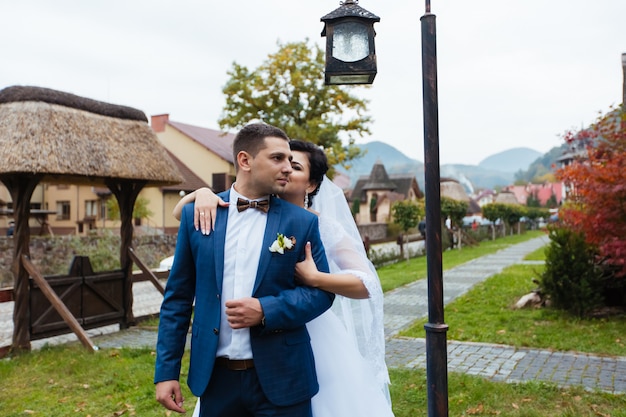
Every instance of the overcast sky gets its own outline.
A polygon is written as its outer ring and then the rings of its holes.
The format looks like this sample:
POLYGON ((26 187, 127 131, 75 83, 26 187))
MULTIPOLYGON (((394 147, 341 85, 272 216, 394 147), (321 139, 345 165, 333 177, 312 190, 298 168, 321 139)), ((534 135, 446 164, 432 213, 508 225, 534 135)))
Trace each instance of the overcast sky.
MULTIPOLYGON (((338 0, 291 1, 283 0, 167 0, 0 0, 0 89, 12 85, 31 85, 56 89, 107 102, 138 108, 149 115, 169 113, 171 120, 215 129, 225 101, 221 91, 233 61, 253 69, 277 49, 277 42, 309 41, 324 47, 320 17, 340 6, 338 0)), ((621 54, 626 51, 626 0, 431 0, 431 12, 436 15, 438 65, 440 162, 475 164, 492 154, 515 147, 529 147, 543 153, 562 143, 560 137, 565 131, 590 123, 601 113, 622 102, 622 77, 621 54)), ((384 141, 413 158, 424 161, 423 146, 420 18, 425 13, 425 2, 404 0, 361 0, 360 6, 379 16, 382 22, 375 24, 378 74, 371 89, 357 88, 353 93, 370 100, 369 109, 374 121, 371 135, 356 142, 384 141)))

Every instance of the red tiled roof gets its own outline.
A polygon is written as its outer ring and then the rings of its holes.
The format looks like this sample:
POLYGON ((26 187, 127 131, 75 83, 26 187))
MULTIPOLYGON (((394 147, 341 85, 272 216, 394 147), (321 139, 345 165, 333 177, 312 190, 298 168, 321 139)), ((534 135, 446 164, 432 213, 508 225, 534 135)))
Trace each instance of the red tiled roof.
POLYGON ((554 193, 558 205, 561 203, 563 190, 563 184, 559 182, 556 183, 535 184, 521 185, 516 185, 505 187, 505 190, 513 193, 520 204, 526 204, 529 196, 536 193, 537 198, 543 207, 554 193))

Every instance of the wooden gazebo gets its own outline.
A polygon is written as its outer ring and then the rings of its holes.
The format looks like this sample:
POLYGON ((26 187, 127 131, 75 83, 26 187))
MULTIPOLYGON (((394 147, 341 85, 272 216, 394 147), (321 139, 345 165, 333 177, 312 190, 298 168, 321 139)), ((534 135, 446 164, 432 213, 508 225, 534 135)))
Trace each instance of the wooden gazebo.
POLYGON ((120 271, 123 276, 123 316, 118 322, 124 327, 133 324, 132 269, 131 249, 133 235, 132 212, 137 196, 143 187, 169 185, 181 182, 182 178, 175 165, 149 126, 145 114, 133 108, 105 103, 67 93, 39 87, 15 86, 0 90, 0 178, 11 194, 15 221, 13 270, 14 278, 14 327, 12 349, 29 350, 31 338, 31 286, 29 276, 37 276, 37 285, 70 327, 76 332, 77 321, 37 272, 30 260, 29 246, 30 232, 28 223, 31 196, 36 186, 42 181, 57 183, 107 186, 116 197, 120 208, 121 226, 120 271))

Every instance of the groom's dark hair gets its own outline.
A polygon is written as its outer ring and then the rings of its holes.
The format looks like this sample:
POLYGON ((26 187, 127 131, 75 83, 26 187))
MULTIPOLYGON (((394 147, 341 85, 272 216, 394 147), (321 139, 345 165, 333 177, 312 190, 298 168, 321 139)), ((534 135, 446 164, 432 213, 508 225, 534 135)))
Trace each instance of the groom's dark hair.
POLYGON ((282 138, 288 141, 290 140, 286 133, 280 128, 264 123, 253 123, 245 126, 237 133, 233 143, 233 159, 236 171, 238 169, 237 162, 237 156, 239 152, 244 151, 255 157, 259 151, 265 148, 265 137, 275 137, 282 138))

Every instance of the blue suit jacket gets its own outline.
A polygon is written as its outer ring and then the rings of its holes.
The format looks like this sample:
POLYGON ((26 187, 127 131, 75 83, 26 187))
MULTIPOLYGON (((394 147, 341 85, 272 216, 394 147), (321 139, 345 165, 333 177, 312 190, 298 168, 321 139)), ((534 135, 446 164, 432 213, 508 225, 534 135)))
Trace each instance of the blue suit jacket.
MULTIPOLYGON (((297 284, 294 279, 295 264, 304 258, 305 242, 311 242, 315 261, 319 270, 328 272, 328 266, 319 233, 317 215, 272 196, 255 284, 252 296, 260 300, 265 316, 265 326, 257 326, 250 329, 251 345, 257 374, 264 393, 272 403, 283 406, 297 403, 311 398, 319 390, 309 336, 305 324, 322 313, 332 305, 334 294, 297 284), (270 252, 269 248, 279 233, 297 238, 295 248, 282 254, 270 252)), ((188 384, 193 394, 200 397, 208 385, 213 369, 220 329, 221 295, 224 265, 224 247, 228 208, 218 208, 215 230, 208 237, 196 231, 193 225, 193 204, 183 207, 173 266, 169 276, 161 309, 154 382, 178 379, 195 296, 195 311, 192 328, 191 354, 188 384)), ((227 202, 231 193, 227 191, 219 195, 227 202)))

